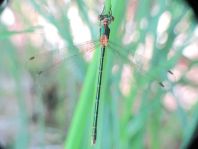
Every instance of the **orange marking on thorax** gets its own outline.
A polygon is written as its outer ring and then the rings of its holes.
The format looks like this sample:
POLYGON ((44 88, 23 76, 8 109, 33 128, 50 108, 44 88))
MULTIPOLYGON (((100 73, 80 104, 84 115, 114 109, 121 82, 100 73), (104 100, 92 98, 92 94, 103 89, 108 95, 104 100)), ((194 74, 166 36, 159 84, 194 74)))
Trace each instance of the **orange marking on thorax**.
POLYGON ((102 46, 107 46, 108 42, 108 39, 106 35, 102 35, 100 39, 100 42, 102 46))

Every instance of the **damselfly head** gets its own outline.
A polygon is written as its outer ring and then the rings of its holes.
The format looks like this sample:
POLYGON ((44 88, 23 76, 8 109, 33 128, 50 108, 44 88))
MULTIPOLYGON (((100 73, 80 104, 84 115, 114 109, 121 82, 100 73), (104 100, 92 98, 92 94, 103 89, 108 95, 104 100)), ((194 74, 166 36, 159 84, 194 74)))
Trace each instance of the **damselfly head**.
POLYGON ((111 15, 99 15, 98 17, 99 21, 102 21, 103 23, 104 25, 104 23, 109 24, 113 21, 114 21, 114 17, 111 15))

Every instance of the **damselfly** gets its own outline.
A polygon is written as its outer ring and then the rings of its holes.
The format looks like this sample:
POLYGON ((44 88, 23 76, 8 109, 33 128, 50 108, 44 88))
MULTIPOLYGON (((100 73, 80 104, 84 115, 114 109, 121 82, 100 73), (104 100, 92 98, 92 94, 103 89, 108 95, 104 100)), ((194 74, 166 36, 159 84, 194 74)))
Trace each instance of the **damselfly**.
MULTIPOLYGON (((96 143, 97 133, 98 116, 99 106, 100 97, 102 82, 102 76, 103 68, 104 58, 106 47, 111 48, 109 49, 114 49, 115 52, 120 56, 129 64, 140 70, 137 71, 140 71, 144 76, 144 71, 138 68, 140 68, 141 67, 138 67, 136 62, 135 61, 135 56, 132 56, 132 59, 129 59, 128 56, 129 53, 127 51, 129 50, 125 50, 125 52, 116 50, 122 48, 118 45, 111 41, 109 41, 110 31, 109 24, 114 21, 114 18, 111 11, 107 12, 109 13, 99 15, 99 21, 102 22, 100 29, 100 37, 99 41, 92 41, 77 45, 77 47, 81 47, 89 45, 91 45, 89 49, 88 48, 88 52, 93 51, 95 48, 95 46, 100 44, 101 48, 100 63, 99 62, 98 74, 97 89, 95 103, 95 107, 93 124, 92 137, 92 143, 94 144, 96 143)), ((44 69, 42 69, 37 73, 40 74, 46 72, 51 69, 62 61, 62 60, 61 60, 50 66, 44 69)), ((39 56, 38 55, 34 55, 29 58, 30 61, 37 61, 39 56)), ((165 87, 164 83, 162 81, 164 80, 160 80, 156 79, 156 80, 161 87, 165 87)), ((75 54, 70 57, 63 60, 65 60, 66 60, 78 55, 79 54, 75 54)), ((168 70, 166 71, 164 71, 172 75, 173 75, 172 71, 168 70)), ((145 74, 145 77, 148 77, 148 75, 146 76, 145 74)))

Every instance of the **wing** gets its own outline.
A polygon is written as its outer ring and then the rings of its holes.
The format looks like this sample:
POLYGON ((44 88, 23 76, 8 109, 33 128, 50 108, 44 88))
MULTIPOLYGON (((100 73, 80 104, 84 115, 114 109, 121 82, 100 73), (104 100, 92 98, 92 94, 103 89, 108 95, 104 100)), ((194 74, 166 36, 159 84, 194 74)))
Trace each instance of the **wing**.
POLYGON ((36 54, 34 54, 28 58, 27 63, 28 67, 35 73, 39 75, 46 73, 50 72, 48 71, 53 71, 54 69, 59 67, 62 63, 68 63, 69 61, 78 60, 81 58, 83 59, 87 59, 95 49, 96 48, 98 47, 99 43, 98 41, 89 41, 73 46, 69 46, 59 49, 55 49, 45 50, 44 52, 40 52, 36 54), (74 48, 80 49, 76 52, 72 53, 68 53, 68 49, 74 48))
MULTIPOLYGON (((175 76, 168 66, 169 65, 165 63, 155 67, 156 68, 150 68, 149 63, 152 61, 149 58, 139 54, 133 50, 129 49, 125 49, 118 45, 118 44, 111 42, 109 42, 108 46, 111 50, 113 52, 120 57, 122 62, 131 69, 134 75, 138 76, 138 78, 142 78, 142 81, 146 80, 149 82, 147 83, 155 82, 161 86, 163 88, 168 88, 169 85, 171 81, 175 80, 175 76)), ((137 81, 139 81, 138 79, 137 81)))

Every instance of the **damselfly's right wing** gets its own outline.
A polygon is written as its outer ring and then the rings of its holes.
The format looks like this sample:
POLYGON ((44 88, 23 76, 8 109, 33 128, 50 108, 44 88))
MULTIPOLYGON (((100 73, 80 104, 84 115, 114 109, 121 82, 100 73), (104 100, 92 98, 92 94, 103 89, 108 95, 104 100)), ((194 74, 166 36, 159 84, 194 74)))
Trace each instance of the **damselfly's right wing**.
POLYGON ((148 84, 154 82, 159 85, 163 88, 168 88, 169 85, 170 87, 171 82, 175 80, 175 76, 173 72, 170 70, 169 65, 168 65, 165 63, 160 65, 153 68, 150 68, 151 59, 138 53, 133 51, 133 54, 130 49, 125 49, 118 45, 110 41, 108 47, 115 53, 116 53, 125 66, 126 67, 130 68, 132 70, 134 77, 138 78, 136 81, 144 83, 147 82, 148 84))

